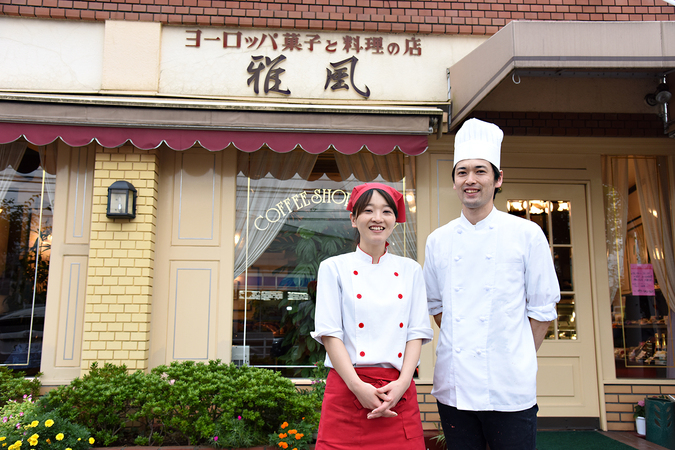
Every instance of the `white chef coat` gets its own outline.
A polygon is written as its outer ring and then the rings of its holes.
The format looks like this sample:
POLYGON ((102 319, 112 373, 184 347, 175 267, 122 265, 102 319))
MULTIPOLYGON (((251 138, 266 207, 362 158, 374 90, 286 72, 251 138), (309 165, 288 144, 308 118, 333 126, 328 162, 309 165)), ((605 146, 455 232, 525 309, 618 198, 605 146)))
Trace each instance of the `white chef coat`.
POLYGON ((536 382, 537 362, 535 345, 528 317, 544 322, 557 318, 556 305, 560 298, 559 286, 547 240, 538 224, 493 209, 488 216, 474 226, 463 215, 433 232, 427 239, 424 269, 430 315, 443 314, 435 368, 433 394, 441 403, 463 410, 521 411, 536 405, 536 382))
MULTIPOLYGON (((338 337, 344 344, 354 366, 375 366, 392 367, 401 370, 406 344, 409 340, 422 339, 423 344, 431 341, 433 335, 427 309, 423 274, 420 265, 414 260, 386 253, 382 256, 377 264, 372 264, 372 257, 357 247, 355 252, 332 257, 322 262, 318 271, 317 298, 315 317, 315 330, 310 335, 323 345, 322 336, 338 337)), ((333 366, 327 354, 325 364, 328 368, 333 366)))

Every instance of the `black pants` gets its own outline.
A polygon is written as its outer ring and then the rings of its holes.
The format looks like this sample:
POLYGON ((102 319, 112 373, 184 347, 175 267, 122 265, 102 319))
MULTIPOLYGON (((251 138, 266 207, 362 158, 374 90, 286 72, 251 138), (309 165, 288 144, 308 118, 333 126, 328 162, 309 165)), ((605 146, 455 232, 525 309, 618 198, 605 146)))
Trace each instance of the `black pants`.
POLYGON ((536 450, 536 428, 538 405, 523 411, 511 412, 487 411, 465 411, 437 402, 443 430, 446 440, 448 450, 485 450, 488 443, 490 450, 536 450))

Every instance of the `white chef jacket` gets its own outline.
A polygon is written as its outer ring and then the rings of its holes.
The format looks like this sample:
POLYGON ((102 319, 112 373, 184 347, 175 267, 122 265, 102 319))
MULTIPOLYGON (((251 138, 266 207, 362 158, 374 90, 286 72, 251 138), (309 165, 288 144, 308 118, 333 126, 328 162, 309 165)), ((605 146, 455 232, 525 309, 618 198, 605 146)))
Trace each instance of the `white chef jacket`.
POLYGON ((536 382, 537 362, 535 345, 528 317, 544 322, 557 318, 556 305, 560 298, 559 286, 547 240, 538 224, 493 209, 488 216, 474 226, 463 215, 433 232, 427 240, 424 269, 430 315, 443 313, 437 352, 432 394, 442 403, 463 410, 521 411, 536 405, 536 382))
MULTIPOLYGON (((344 344, 354 366, 375 366, 392 367, 401 370, 406 344, 409 340, 422 339, 423 344, 429 342, 433 336, 427 309, 425 285, 421 266, 414 260, 386 253, 382 256, 377 264, 372 264, 372 257, 357 247, 355 252, 332 257, 322 262, 318 270, 317 299, 315 315, 315 330, 310 335, 323 345, 322 336, 338 337, 344 344)), ((325 364, 328 368, 333 366, 327 354, 325 364)))

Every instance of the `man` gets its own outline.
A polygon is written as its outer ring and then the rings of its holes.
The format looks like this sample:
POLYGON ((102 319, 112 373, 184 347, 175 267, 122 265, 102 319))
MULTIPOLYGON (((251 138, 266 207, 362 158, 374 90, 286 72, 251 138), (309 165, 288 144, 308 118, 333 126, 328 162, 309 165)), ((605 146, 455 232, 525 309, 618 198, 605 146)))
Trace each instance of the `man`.
POLYGON ((427 240, 424 269, 429 311, 440 328, 440 333, 432 394, 436 397, 444 433, 450 449, 485 450, 487 442, 491 450, 534 450, 536 435, 536 377, 537 367, 536 352, 545 337, 550 322, 556 318, 556 304, 561 296, 548 242, 539 226, 534 223, 496 210, 493 200, 504 179, 500 166, 500 155, 503 133, 496 125, 470 118, 459 130, 455 139, 453 186, 462 204, 461 217, 434 231, 427 240))

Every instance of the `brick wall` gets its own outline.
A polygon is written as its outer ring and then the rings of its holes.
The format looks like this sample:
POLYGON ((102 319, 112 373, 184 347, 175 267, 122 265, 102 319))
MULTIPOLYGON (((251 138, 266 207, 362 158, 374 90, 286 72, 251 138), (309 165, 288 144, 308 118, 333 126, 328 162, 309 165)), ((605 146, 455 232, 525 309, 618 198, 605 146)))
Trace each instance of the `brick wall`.
POLYGON ((540 0, 410 1, 354 0, 271 0, 251 1, 199 0, 0 0, 0 15, 93 21, 116 20, 143 21, 190 25, 325 30, 369 32, 397 32, 431 34, 451 34, 492 35, 512 20, 597 21, 675 21, 675 8, 660 0, 540 0))
POLYGON ((435 431, 440 429, 440 418, 438 411, 436 400, 431 394, 432 385, 418 385, 416 386, 418 394, 418 402, 420 410, 422 422, 424 430, 430 430, 435 431))
POLYGON ((616 114, 594 113, 548 113, 526 112, 492 112, 476 111, 470 116, 495 123, 504 131, 505 135, 524 136, 567 136, 590 137, 668 137, 664 132, 662 119, 655 114, 616 114))
POLYGON ((607 423, 609 431, 635 431, 635 420, 633 417, 633 407, 639 400, 643 400, 647 397, 670 394, 675 396, 675 386, 645 385, 625 385, 605 385, 605 399, 607 415, 607 423))
POLYGON ((124 364, 131 370, 148 368, 150 316, 152 299, 153 270, 156 229, 158 183, 158 159, 155 151, 142 151, 126 146, 114 149, 97 149, 94 177, 92 220, 84 327, 82 362, 81 368, 85 372, 93 362, 103 363, 124 364), (106 214, 108 186, 118 180, 130 181, 138 191, 136 219, 107 219, 106 214))

